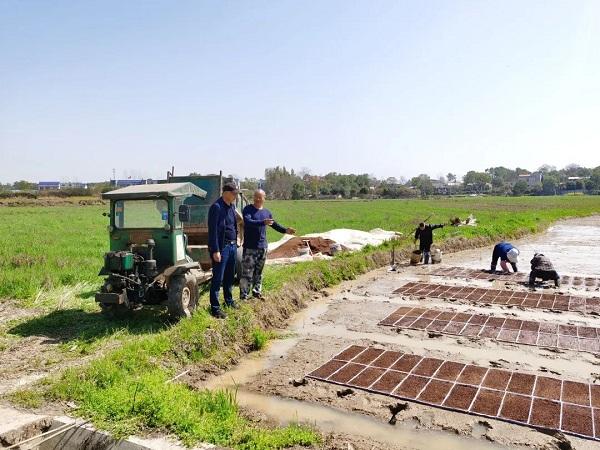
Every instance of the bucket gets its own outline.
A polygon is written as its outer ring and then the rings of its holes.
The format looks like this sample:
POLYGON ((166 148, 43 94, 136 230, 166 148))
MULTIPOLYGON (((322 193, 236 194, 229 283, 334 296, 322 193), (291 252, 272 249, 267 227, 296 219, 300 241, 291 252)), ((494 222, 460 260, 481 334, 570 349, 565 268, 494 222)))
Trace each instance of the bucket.
POLYGON ((421 251, 419 250, 414 250, 411 254, 410 259, 410 263, 411 265, 415 265, 419 263, 421 260, 421 251))
POLYGON ((431 252, 431 260, 433 264, 441 263, 442 259, 442 253, 440 249, 436 248, 435 250, 431 252))

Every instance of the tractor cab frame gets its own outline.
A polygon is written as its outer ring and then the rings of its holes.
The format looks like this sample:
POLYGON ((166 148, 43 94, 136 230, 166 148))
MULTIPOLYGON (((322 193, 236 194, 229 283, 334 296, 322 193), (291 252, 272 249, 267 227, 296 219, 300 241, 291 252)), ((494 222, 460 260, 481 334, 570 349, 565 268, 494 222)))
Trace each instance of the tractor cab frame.
POLYGON ((170 314, 175 317, 189 316, 197 306, 199 285, 209 279, 211 275, 208 266, 203 270, 199 263, 190 256, 184 224, 190 221, 190 207, 185 201, 191 198, 204 199, 208 193, 191 182, 180 182, 131 186, 104 193, 102 197, 110 201, 109 226, 110 251, 104 255, 104 265, 99 274, 106 277, 104 284, 95 297, 103 311, 112 313, 123 310, 135 309, 145 305, 160 304, 166 305, 170 314))

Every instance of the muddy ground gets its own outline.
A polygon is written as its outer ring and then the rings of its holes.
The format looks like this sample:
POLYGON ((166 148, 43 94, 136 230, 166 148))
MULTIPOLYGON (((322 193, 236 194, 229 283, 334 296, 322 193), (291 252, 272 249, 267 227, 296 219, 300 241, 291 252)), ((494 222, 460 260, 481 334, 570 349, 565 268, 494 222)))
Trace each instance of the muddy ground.
MULTIPOLYGON (((286 332, 288 337, 274 342, 261 357, 250 356, 234 369, 207 382, 195 380, 192 373, 188 382, 196 387, 236 386, 240 403, 250 416, 282 423, 297 420, 312 423, 329 435, 326 448, 413 448, 417 449, 516 448, 570 448, 585 449, 600 448, 599 443, 570 436, 550 435, 523 426, 440 409, 355 390, 344 393, 343 387, 303 378, 304 376, 350 344, 375 345, 379 347, 485 366, 517 369, 535 374, 546 374, 593 383, 600 375, 600 359, 592 354, 505 343, 483 339, 471 339, 447 335, 430 337, 427 332, 378 326, 377 323, 401 305, 415 305, 530 319, 600 327, 600 318, 573 313, 518 308, 495 305, 475 306, 467 302, 403 297, 392 294, 394 290, 409 281, 433 281, 450 285, 463 285, 522 290, 527 288, 508 281, 469 280, 428 275, 429 267, 403 265, 394 273, 384 268, 370 273, 316 298, 310 306, 298 315, 286 332)), ((600 217, 560 222, 542 235, 514 243, 521 249, 520 270, 527 271, 534 251, 543 251, 554 261, 557 270, 562 274, 599 276, 600 256, 596 250, 600 241, 600 217)), ((443 265, 482 268, 489 268, 491 248, 459 252, 444 257, 443 265)), ((576 292, 580 295, 593 296, 599 293, 563 288, 559 292, 576 292)), ((555 287, 547 287, 548 292, 555 292, 555 287)))

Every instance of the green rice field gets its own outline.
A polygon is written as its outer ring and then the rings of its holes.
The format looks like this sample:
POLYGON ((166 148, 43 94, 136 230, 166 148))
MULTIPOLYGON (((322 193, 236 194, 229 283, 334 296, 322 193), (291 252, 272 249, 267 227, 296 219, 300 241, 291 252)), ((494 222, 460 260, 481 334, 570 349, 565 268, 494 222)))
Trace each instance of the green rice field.
MULTIPOLYGON (((465 218, 472 213, 478 221, 478 227, 445 228, 435 233, 438 239, 451 236, 501 236, 509 238, 519 231, 535 231, 560 218, 600 213, 600 197, 588 196, 565 197, 472 197, 423 200, 323 201, 270 201, 266 205, 273 213, 276 220, 284 225, 296 228, 299 234, 326 231, 335 228, 350 228, 368 231, 374 228, 401 231, 409 238, 418 222, 430 216, 433 223, 447 223, 451 217, 465 218)), ((32 299, 44 291, 83 282, 99 283, 98 272, 102 264, 102 257, 108 246, 107 218, 101 215, 108 208, 101 206, 58 206, 54 207, 0 207, 0 298, 32 299)), ((269 240, 277 240, 281 235, 269 229, 269 240)))

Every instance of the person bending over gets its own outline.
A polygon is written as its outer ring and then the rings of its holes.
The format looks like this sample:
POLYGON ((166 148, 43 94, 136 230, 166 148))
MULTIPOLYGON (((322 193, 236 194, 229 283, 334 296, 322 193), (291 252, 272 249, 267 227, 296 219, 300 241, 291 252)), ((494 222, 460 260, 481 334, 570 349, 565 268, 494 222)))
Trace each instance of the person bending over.
POLYGON ((510 243, 504 241, 495 245, 492 256, 492 260, 491 264, 490 273, 494 273, 496 270, 496 266, 499 258, 500 260, 500 265, 504 274, 509 274, 508 263, 510 263, 514 272, 518 272, 517 264, 518 262, 519 250, 510 243))
POLYGON ((556 287, 560 287, 560 277, 554 268, 550 260, 543 253, 536 253, 531 261, 531 271, 529 277, 529 286, 534 287, 536 279, 539 278, 543 281, 553 280, 556 287))

